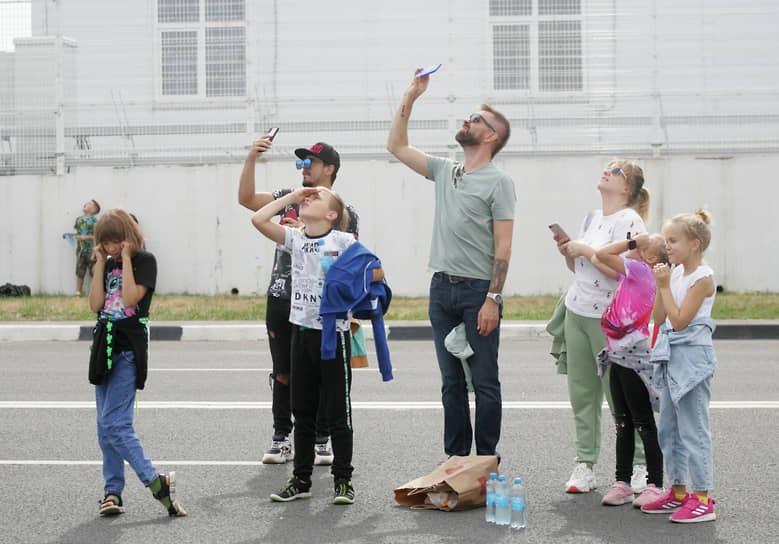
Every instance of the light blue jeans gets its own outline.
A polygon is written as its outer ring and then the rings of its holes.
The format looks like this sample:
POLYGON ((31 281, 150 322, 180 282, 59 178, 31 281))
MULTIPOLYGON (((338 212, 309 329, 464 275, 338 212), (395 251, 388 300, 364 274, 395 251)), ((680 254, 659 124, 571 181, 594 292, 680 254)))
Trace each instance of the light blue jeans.
POLYGON ((677 407, 672 403, 668 386, 660 389, 660 408, 658 428, 658 437, 666 466, 666 473, 672 485, 688 485, 688 475, 694 491, 707 491, 713 488, 713 454, 709 419, 710 387, 711 377, 708 377, 681 398, 677 407))
POLYGON ((135 395, 136 370, 133 351, 125 351, 114 357, 112 371, 103 378, 103 382, 96 387, 97 425, 98 441, 103 454, 103 473, 105 481, 105 494, 121 494, 125 486, 124 465, 126 459, 146 487, 157 478, 157 471, 146 454, 133 427, 133 406, 135 395))

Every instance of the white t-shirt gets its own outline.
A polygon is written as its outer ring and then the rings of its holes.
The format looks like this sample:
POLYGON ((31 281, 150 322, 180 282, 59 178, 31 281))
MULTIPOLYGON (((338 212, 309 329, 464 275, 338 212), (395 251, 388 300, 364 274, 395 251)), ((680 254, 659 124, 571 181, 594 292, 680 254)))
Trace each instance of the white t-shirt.
MULTIPOLYGON (((355 241, 354 234, 333 230, 320 237, 310 237, 298 228, 285 227, 285 239, 284 246, 291 254, 291 303, 289 321, 294 324, 308 328, 322 330, 322 322, 320 314, 320 305, 326 273, 333 261, 355 241)), ((349 318, 336 321, 336 330, 341 331, 349 330, 349 318)))
MULTIPOLYGON (((618 284, 617 280, 610 279, 593 266, 589 259, 577 256, 574 260, 575 275, 574 282, 568 291, 565 302, 567 310, 584 317, 600 318, 608 306, 618 284)), ((625 240, 628 232, 633 236, 647 231, 642 219, 634 209, 626 208, 608 216, 603 216, 602 211, 598 210, 593 213, 589 222, 585 219, 579 232, 579 240, 594 248, 599 249, 617 240, 625 240)))
MULTIPOLYGON (((671 272, 670 283, 670 290, 675 303, 680 308, 690 288, 699 280, 711 275, 713 281, 713 271, 708 265, 702 264, 695 269, 692 273, 686 276, 684 274, 684 265, 678 265, 674 266, 671 272)), ((693 319, 704 317, 711 317, 711 314, 716 293, 716 288, 715 293, 708 297, 704 298, 696 314, 693 319)), ((673 328, 670 319, 666 318, 666 325, 669 330, 673 328)))

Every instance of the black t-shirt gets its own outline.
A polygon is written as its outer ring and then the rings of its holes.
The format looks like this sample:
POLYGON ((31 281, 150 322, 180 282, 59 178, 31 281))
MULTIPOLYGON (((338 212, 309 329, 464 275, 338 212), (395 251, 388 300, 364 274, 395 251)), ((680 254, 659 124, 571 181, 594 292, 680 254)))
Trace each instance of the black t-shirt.
POLYGON ((101 318, 107 318, 114 321, 130 317, 148 317, 151 300, 156 285, 157 265, 154 255, 144 250, 140 250, 131 260, 134 278, 137 285, 143 285, 148 288, 146 293, 136 305, 129 308, 125 307, 121 292, 123 274, 122 263, 117 261, 110 257, 106 260, 103 280, 105 289, 105 304, 99 313, 101 318))
MULTIPOLYGON (((281 245, 277 245, 275 251, 273 269, 272 267, 270 283, 268 290, 268 295, 287 300, 291 299, 291 254, 281 245)), ((359 216, 356 211, 352 206, 347 204, 347 211, 349 215, 349 220, 346 232, 353 233, 356 239, 359 235, 359 216)), ((283 219, 293 212, 292 217, 298 218, 299 207, 296 203, 292 205, 288 205, 277 214, 282 217, 281 222, 283 225, 283 219)), ((272 192, 274 199, 279 199, 293 191, 290 189, 283 189, 272 192)))
MULTIPOLYGON (((148 317, 151 300, 156 285, 157 265, 154 255, 144 250, 140 250, 131 260, 134 277, 137 285, 143 285, 148 288, 146 293, 134 307, 126 308, 122 296, 122 284, 123 274, 122 263, 108 257, 105 264, 104 276, 105 298, 104 305, 99 313, 99 317, 115 321, 131 317, 143 318, 148 317)), ((118 352, 131 350, 132 346, 121 336, 117 336, 114 341, 114 351, 118 352)))

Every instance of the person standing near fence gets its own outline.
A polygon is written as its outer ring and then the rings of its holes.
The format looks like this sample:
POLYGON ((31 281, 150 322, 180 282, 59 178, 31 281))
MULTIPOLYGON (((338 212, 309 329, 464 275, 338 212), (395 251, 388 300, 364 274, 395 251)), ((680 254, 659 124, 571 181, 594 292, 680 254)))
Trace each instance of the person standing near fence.
POLYGON ((83 215, 77 218, 74 224, 74 232, 73 237, 77 240, 76 253, 76 267, 77 285, 76 296, 82 295, 84 281, 87 271, 92 277, 92 269, 95 262, 93 258, 94 234, 94 229, 98 219, 97 215, 100 211, 100 205, 94 198, 84 203, 82 209, 83 215))
POLYGON ((435 183, 435 212, 429 267, 434 272, 430 285, 429 312, 442 382, 442 402, 444 409, 444 450, 447 455, 468 456, 475 438, 477 455, 495 455, 501 431, 501 389, 498 373, 498 352, 501 316, 503 304, 501 295, 510 259, 516 197, 514 185, 510 176, 496 167, 492 160, 510 138, 510 124, 503 115, 485 104, 475 113, 466 118, 454 138, 464 151, 464 163, 426 154, 408 144, 408 123, 413 103, 427 90, 430 76, 417 77, 418 69, 404 93, 391 125, 387 149, 404 164, 435 183), (451 330, 464 321, 467 340, 475 353, 468 359, 476 400, 475 433, 472 428, 465 375, 461 361, 447 350, 444 340, 451 330))
MULTIPOLYGON (((276 248, 267 299, 266 314, 266 324, 273 367, 271 375, 273 424, 274 430, 271 446, 264 454, 262 462, 273 464, 286 463, 294 458, 293 447, 289 437, 293 427, 290 399, 290 378, 292 325, 289 321, 291 290, 291 255, 283 245, 279 244, 276 248)), ((299 148, 294 151, 298 158, 297 168, 302 171, 302 186, 307 187, 324 187, 331 190, 340 167, 340 156, 332 146, 324 142, 319 142, 308 148, 299 148)), ((253 142, 245 161, 240 178, 238 200, 241 205, 254 212, 275 200, 282 198, 293 191, 289 188, 268 192, 255 192, 255 164, 258 157, 272 147, 272 136, 266 135, 253 142)), ((324 411, 320 410, 317 420, 317 429, 315 465, 330 465, 333 460, 333 454, 329 444, 329 434, 324 416, 324 411)), ((298 219, 299 205, 294 203, 284 207, 279 213, 282 225, 296 227, 303 225, 298 219)), ((358 238, 359 216, 354 208, 347 205, 349 218, 346 230, 358 238)))

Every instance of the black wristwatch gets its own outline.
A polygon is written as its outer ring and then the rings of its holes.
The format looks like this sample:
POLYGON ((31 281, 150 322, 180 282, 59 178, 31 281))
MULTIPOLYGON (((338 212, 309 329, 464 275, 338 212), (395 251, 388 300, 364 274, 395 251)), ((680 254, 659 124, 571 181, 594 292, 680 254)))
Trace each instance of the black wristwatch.
POLYGON ((504 302, 500 293, 494 293, 488 292, 487 294, 487 298, 489 298, 493 300, 496 304, 500 305, 504 302))
POLYGON ((637 245, 636 241, 631 238, 631 233, 627 231, 628 249, 630 250, 634 249, 638 246, 637 245))

